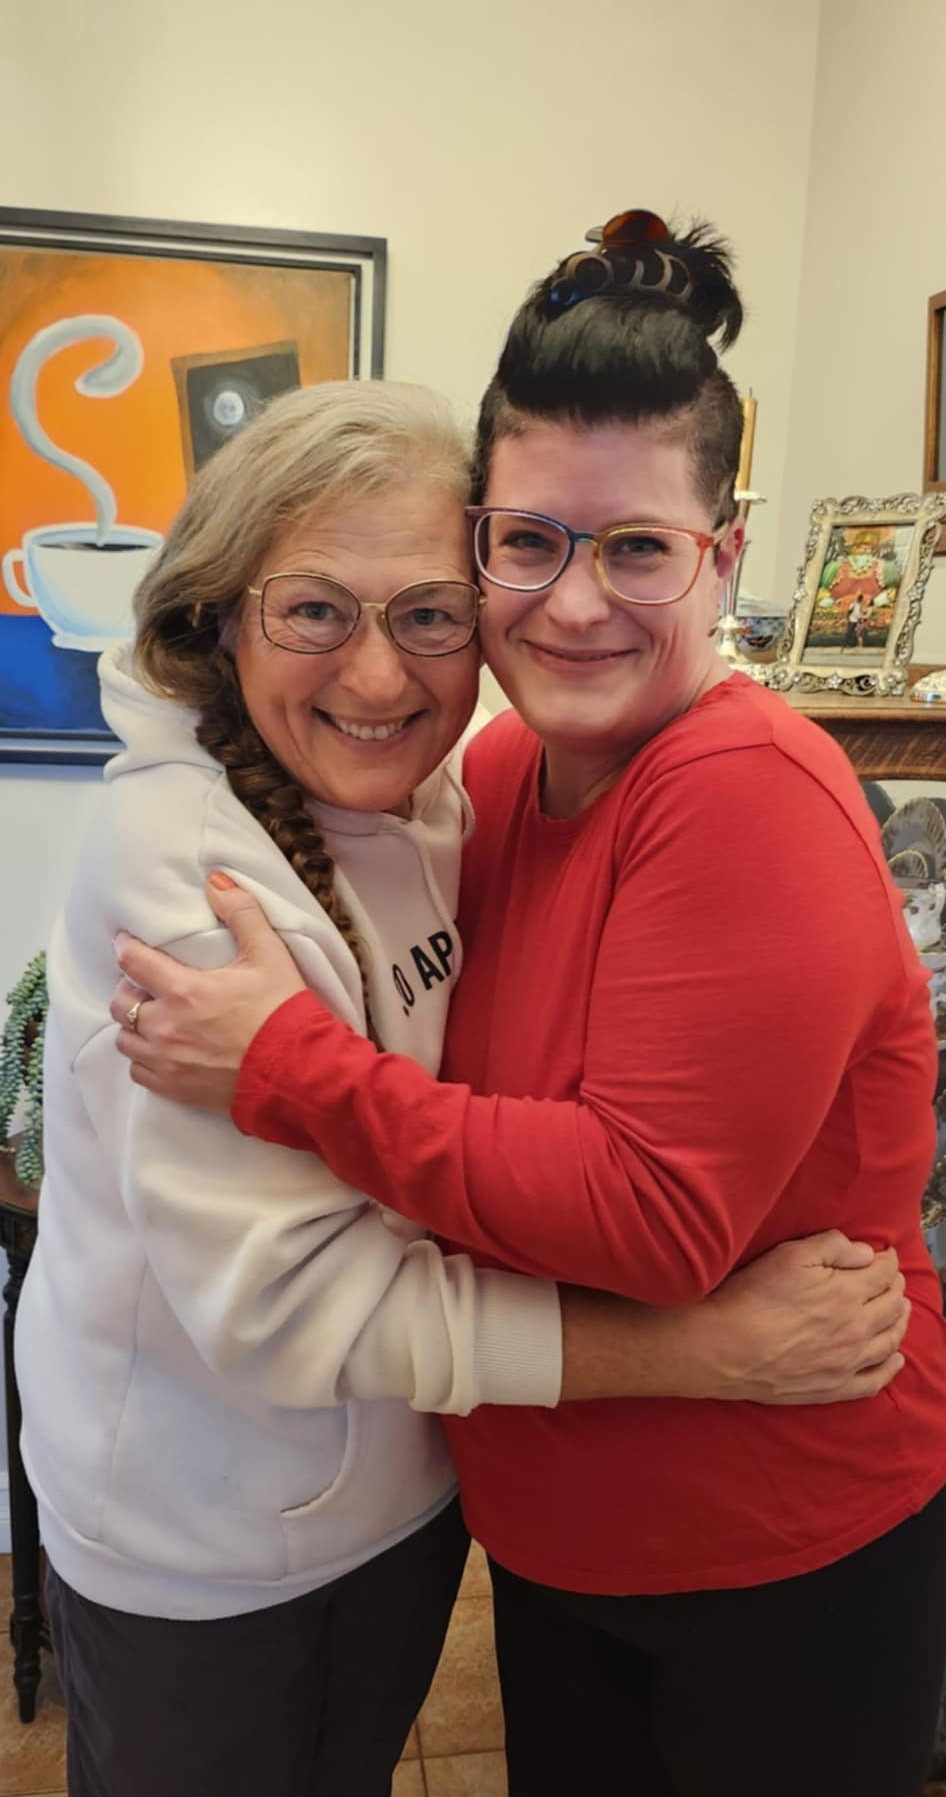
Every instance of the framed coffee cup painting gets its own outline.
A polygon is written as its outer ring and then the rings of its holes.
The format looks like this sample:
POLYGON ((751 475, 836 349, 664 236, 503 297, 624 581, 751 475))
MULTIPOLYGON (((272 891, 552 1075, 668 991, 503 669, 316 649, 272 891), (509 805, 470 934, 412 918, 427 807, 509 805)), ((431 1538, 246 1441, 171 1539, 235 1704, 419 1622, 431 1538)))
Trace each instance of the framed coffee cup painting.
POLYGON ((322 380, 383 374, 386 244, 381 239, 0 208, 0 761, 102 762, 115 746, 98 706, 97 654, 132 634, 134 591, 157 552, 194 473, 276 393, 322 380))
POLYGON ((777 660, 766 683, 779 690, 834 691, 854 695, 895 695, 904 692, 925 588, 946 508, 946 492, 871 500, 861 497, 821 500, 812 510, 804 557, 777 660))

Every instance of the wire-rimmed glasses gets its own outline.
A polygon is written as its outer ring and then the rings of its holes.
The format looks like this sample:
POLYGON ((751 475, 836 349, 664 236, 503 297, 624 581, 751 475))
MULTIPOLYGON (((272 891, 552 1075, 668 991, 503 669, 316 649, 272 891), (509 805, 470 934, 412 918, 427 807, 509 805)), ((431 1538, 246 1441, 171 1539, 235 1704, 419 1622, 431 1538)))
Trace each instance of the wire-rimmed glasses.
POLYGON ((248 587, 247 591, 260 600, 261 628, 266 639, 281 649, 300 654, 325 654, 341 647, 354 634, 364 611, 375 611, 392 644, 410 655, 432 658, 454 654, 469 645, 475 633, 482 599, 478 588, 471 583, 433 580, 414 583, 398 590, 385 603, 363 602, 343 584, 324 576, 288 571, 267 576, 260 587, 248 587))
POLYGON ((570 564, 578 544, 589 541, 600 580, 609 594, 616 599, 640 605, 662 606, 681 600, 694 587, 708 549, 717 547, 727 532, 725 524, 712 534, 682 527, 642 524, 615 525, 600 533, 573 531, 567 524, 546 515, 497 507, 468 507, 467 514, 473 524, 473 547, 476 566, 482 575, 497 586, 520 592, 539 592, 553 584, 570 564))

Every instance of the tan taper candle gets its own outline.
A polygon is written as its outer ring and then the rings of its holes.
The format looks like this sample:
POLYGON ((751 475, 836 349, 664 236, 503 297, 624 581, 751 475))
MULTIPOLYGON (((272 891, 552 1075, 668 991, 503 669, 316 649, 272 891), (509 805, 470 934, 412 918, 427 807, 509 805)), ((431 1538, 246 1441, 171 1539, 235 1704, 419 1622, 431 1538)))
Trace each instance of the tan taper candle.
POLYGON ((750 490, 751 473, 756 419, 757 401, 751 393, 742 401, 743 423, 739 463, 736 481, 736 492, 744 492, 750 490))

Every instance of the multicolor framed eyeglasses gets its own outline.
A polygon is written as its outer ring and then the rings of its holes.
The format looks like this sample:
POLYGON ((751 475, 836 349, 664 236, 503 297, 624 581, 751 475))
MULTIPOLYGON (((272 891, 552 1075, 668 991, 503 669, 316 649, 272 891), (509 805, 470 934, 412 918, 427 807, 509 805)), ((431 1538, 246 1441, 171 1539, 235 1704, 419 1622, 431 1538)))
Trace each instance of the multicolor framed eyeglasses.
POLYGON ((708 550, 717 549, 729 526, 723 525, 712 534, 688 528, 640 523, 613 526, 599 533, 576 531, 561 521, 543 514, 487 506, 466 508, 473 527, 473 552, 478 571, 491 583, 512 591, 539 592, 551 586, 568 567, 580 542, 590 542, 598 575, 610 597, 641 606, 664 606, 684 598, 696 582, 708 550))

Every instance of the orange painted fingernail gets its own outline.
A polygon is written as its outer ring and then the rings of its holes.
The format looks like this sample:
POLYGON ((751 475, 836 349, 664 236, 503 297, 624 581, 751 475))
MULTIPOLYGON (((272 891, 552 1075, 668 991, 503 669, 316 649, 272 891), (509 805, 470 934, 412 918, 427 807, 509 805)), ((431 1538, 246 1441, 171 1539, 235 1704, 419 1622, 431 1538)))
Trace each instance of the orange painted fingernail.
POLYGON ((230 878, 227 874, 218 870, 209 875, 209 884, 219 890, 228 890, 236 888, 236 882, 230 878))

